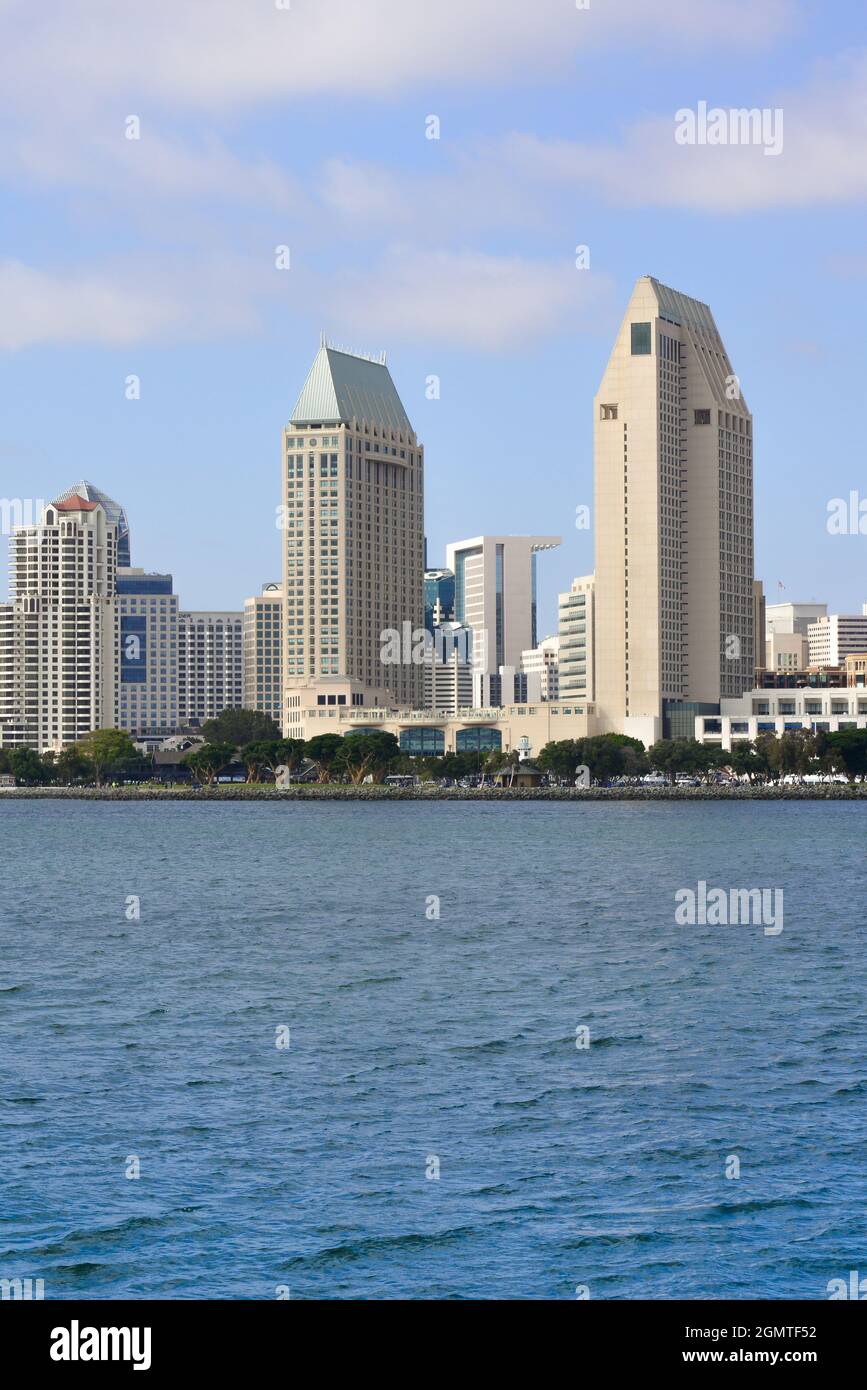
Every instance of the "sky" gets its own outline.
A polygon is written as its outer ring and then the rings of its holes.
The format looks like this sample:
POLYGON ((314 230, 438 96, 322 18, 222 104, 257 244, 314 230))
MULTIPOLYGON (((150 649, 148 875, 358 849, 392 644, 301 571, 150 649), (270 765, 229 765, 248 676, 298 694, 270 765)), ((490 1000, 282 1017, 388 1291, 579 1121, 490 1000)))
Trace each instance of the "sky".
POLYGON ((770 600, 828 601, 830 611, 859 612, 867 597, 867 534, 829 532, 829 506, 854 492, 867 513, 863 418, 867 303, 867 11, 862 0, 579 0, 147 0, 65 0, 61 7, 0 0, 0 498, 49 499, 84 476, 124 504, 131 520, 134 565, 172 573, 184 608, 233 609, 280 573, 280 438, 324 331, 331 342, 364 352, 386 351, 394 381, 425 450, 428 563, 442 563, 447 542, 487 532, 560 534, 563 545, 539 558, 541 629, 556 630, 556 594, 593 567, 593 530, 576 528, 577 508, 592 505, 592 402, 636 278, 646 273, 710 304, 754 419, 756 571, 770 600), (701 104, 782 112, 782 147, 678 142, 678 113, 701 104))

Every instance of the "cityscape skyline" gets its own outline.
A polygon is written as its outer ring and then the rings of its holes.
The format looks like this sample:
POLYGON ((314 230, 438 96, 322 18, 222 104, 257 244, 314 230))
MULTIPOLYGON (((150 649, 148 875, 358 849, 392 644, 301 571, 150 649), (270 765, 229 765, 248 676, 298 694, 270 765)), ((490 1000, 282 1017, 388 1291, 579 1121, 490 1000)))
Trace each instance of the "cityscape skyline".
POLYGON ((849 572, 862 559, 857 537, 827 533, 827 502, 866 490, 858 457, 861 337, 867 287, 862 245, 864 83, 867 61, 860 7, 846 0, 828 13, 788 0, 761 7, 693 0, 651 15, 633 0, 580 12, 556 0, 540 0, 528 51, 522 4, 502 0, 491 33, 475 7, 446 2, 422 17, 385 0, 373 9, 408 60, 378 50, 347 4, 324 35, 299 6, 252 23, 242 57, 224 5, 208 7, 210 68, 193 55, 193 25, 165 48, 162 0, 135 18, 135 65, 109 8, 92 31, 77 0, 49 23, 39 9, 11 2, 0 99, 9 117, 9 155, 0 172, 6 214, 0 268, 3 429, 0 435, 0 494, 28 495, 36 478, 50 497, 83 475, 123 498, 154 568, 174 568, 177 587, 192 606, 225 608, 279 572, 279 536, 262 556, 262 521, 274 508, 275 421, 284 424, 317 336, 390 353, 395 382, 431 461, 427 524, 430 558, 443 555, 455 498, 461 497, 464 534, 555 531, 565 543, 550 559, 540 627, 554 629, 557 594, 594 565, 587 533, 574 528, 576 506, 592 504, 592 399, 631 284, 646 270, 710 304, 757 418, 756 567, 769 592, 849 608, 849 572), (785 111, 782 151, 676 144, 675 114, 703 102, 785 111), (235 576, 210 546, 213 537, 232 542, 235 576), (660 65, 646 45, 650 25, 673 59, 660 65), (275 268, 275 247, 291 250, 287 269, 275 268), (466 66, 482 33, 484 63, 466 66), (576 268, 576 247, 588 247, 589 267, 576 268), (140 397, 126 398, 128 377, 140 379, 140 397), (439 399, 427 397, 429 377, 439 377, 439 399), (236 73, 226 91, 213 74, 236 73))

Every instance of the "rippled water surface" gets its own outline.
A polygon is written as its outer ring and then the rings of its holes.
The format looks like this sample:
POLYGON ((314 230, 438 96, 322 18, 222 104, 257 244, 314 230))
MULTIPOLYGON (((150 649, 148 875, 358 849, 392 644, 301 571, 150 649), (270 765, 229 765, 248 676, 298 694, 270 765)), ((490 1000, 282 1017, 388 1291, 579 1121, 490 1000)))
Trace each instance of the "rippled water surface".
POLYGON ((581 1284, 596 1298, 824 1297, 827 1281, 867 1267, 867 808, 844 803, 183 805, 9 802, 0 804, 0 1276, 44 1278, 46 1297, 273 1298, 279 1285, 299 1297, 572 1298, 581 1284), (676 926, 674 894, 702 879, 712 886, 784 889, 784 932, 771 938, 758 926, 676 926), (126 919, 129 897, 140 897, 141 921, 126 919), (576 1048, 577 1027, 590 1028, 590 1048, 576 1048), (730 1155, 740 1159, 740 1178, 725 1177, 730 1155))

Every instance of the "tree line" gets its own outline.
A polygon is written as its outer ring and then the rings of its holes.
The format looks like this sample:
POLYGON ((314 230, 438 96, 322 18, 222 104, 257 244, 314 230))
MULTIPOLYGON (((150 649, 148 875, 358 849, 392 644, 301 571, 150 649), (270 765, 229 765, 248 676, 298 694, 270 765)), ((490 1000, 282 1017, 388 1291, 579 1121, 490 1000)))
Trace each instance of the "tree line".
MULTIPOLYGON (((518 752, 497 750, 414 756, 401 752, 397 737, 384 731, 340 735, 328 732, 306 740, 283 738, 275 721, 261 712, 232 708, 202 726, 204 743, 178 756, 194 781, 211 786, 228 768, 241 768, 249 784, 272 780, 280 767, 299 774, 302 769, 321 783, 349 780, 355 786, 369 777, 377 783, 390 773, 403 773, 440 780, 492 774, 518 764, 518 752)), ((791 730, 778 737, 763 733, 754 740, 738 740, 729 751, 692 740, 661 740, 647 750, 639 740, 615 733, 547 743, 533 761, 553 780, 573 782, 579 767, 587 767, 591 780, 599 783, 657 772, 674 782, 679 774, 710 780, 723 770, 759 783, 794 775, 842 773, 850 779, 867 775, 867 730, 849 729, 832 732, 791 730)), ((0 773, 11 773, 20 785, 67 785, 150 780, 153 774, 152 758, 137 751, 128 733, 114 729, 96 731, 58 754, 30 749, 0 750, 0 773)))

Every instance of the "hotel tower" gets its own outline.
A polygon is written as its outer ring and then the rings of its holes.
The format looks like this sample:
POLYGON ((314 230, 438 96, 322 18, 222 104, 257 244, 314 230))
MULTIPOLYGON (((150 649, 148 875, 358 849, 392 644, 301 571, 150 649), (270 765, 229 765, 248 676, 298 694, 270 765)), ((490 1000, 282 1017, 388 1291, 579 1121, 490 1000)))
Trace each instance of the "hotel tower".
POLYGON ((388 690, 400 706, 418 706, 423 698, 423 666, 410 661, 382 664, 383 633, 424 628, 423 452, 382 357, 372 359, 333 348, 323 340, 283 435, 283 503, 282 507, 284 632, 283 667, 284 729, 292 691, 326 677, 350 677, 369 688, 388 690))
POLYGON ((594 403, 596 564, 595 573, 595 667, 597 711, 603 726, 648 738, 691 732, 693 716, 752 687, 754 671, 752 419, 709 307, 647 276, 637 281, 594 403))

